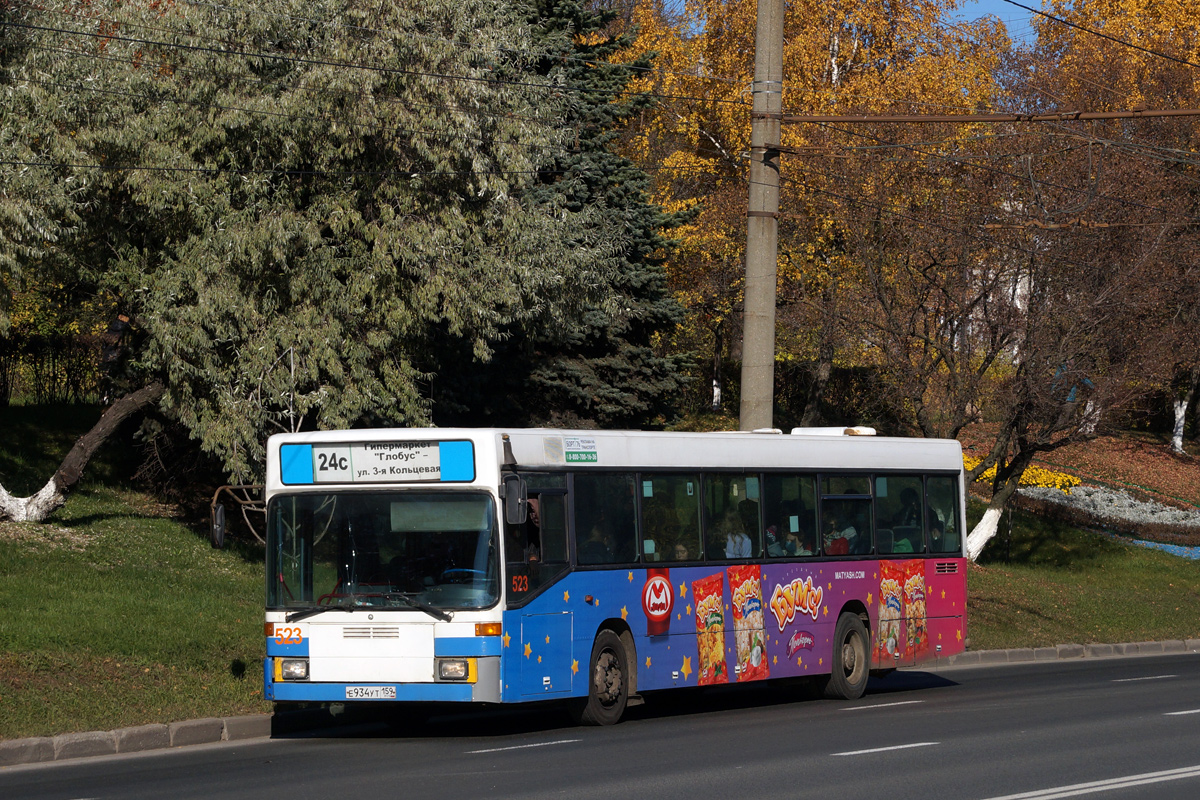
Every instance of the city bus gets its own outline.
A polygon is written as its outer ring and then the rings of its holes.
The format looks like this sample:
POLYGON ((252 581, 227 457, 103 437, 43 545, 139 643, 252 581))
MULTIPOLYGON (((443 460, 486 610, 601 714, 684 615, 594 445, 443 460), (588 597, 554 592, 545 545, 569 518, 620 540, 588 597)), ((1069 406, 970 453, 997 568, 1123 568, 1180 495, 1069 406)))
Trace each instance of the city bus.
POLYGON ((792 431, 702 433, 577 430, 428 428, 289 433, 269 438, 266 466, 267 551, 265 697, 276 702, 509 703, 563 700, 582 724, 611 724, 659 690, 811 677, 830 696, 856 700, 870 676, 963 652, 967 630, 963 462, 958 441, 879 437, 870 429, 796 429, 792 431))

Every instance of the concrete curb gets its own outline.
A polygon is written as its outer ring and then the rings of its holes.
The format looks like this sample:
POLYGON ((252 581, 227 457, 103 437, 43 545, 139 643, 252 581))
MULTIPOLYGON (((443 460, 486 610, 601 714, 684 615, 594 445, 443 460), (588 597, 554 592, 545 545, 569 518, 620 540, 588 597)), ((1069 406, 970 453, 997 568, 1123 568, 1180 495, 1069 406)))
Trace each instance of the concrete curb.
MULTIPOLYGON (((152 724, 101 732, 68 733, 55 736, 0 741, 0 768, 96 756, 139 752, 221 742, 257 739, 340 726, 353 721, 353 714, 342 714, 340 720, 327 708, 311 708, 293 711, 225 718, 209 718, 163 724, 152 724)), ((1061 644, 1054 647, 1022 648, 1008 650, 970 651, 922 665, 927 668, 1098 658, 1109 658, 1167 654, 1200 653, 1200 639, 1114 644, 1061 644)))
POLYGON ((950 657, 938 659, 925 667, 971 666, 1038 661, 1051 661, 1090 658, 1103 658, 1169 654, 1200 653, 1200 639, 1114 644, 1095 643, 1086 645, 1076 644, 1061 644, 1053 647, 1025 648, 985 651, 970 651, 950 657))
POLYGON ((270 737, 275 730, 274 719, 279 715, 264 714, 238 717, 201 719, 164 724, 153 724, 100 732, 71 733, 48 737, 0 741, 0 767, 123 753, 129 753, 219 742, 270 737))

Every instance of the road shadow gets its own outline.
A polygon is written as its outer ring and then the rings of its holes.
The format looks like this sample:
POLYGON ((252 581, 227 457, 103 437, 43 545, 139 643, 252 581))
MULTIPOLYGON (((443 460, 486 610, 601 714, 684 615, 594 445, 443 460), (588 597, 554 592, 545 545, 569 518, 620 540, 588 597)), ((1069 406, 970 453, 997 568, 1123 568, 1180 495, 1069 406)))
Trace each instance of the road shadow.
MULTIPOLYGON (((325 705, 277 712, 273 721, 272 738, 356 738, 379 739, 489 738, 577 729, 563 701, 548 701, 513 705, 491 706, 465 706, 458 704, 371 704, 343 707, 325 705)), ((686 688, 644 693, 645 703, 628 708, 622 721, 646 721, 788 705, 816 707, 847 702, 826 698, 815 681, 803 679, 786 679, 752 684, 686 688)), ((939 675, 915 670, 901 670, 882 677, 870 677, 866 694, 854 704, 869 704, 881 698, 894 698, 958 685, 955 681, 939 675)))

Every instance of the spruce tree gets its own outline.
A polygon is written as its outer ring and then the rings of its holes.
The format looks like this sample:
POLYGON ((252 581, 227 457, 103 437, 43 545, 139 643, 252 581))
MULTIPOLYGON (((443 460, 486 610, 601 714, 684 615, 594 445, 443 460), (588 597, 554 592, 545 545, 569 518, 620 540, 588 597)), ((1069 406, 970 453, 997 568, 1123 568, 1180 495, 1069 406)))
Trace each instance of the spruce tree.
POLYGON ((574 0, 528 0, 528 18, 533 26, 538 72, 560 82, 566 103, 565 127, 574 132, 574 139, 543 166, 539 182, 525 191, 541 205, 556 198, 572 211, 598 210, 619 229, 620 267, 604 289, 609 303, 588 305, 565 325, 544 316, 509 328, 509 340, 495 344, 492 360, 484 365, 470 358, 467 346, 451 337, 435 346, 440 367, 433 382, 434 419, 443 424, 541 424, 595 427, 645 427, 660 424, 674 415, 674 403, 685 379, 680 357, 656 354, 653 344, 656 335, 670 332, 683 318, 682 309, 668 291, 663 260, 672 244, 663 233, 685 221, 685 216, 669 214, 649 200, 649 178, 641 168, 612 150, 624 122, 654 102, 649 96, 626 94, 626 87, 638 71, 651 68, 651 56, 620 64, 611 59, 632 43, 629 36, 606 33, 615 15, 574 0))

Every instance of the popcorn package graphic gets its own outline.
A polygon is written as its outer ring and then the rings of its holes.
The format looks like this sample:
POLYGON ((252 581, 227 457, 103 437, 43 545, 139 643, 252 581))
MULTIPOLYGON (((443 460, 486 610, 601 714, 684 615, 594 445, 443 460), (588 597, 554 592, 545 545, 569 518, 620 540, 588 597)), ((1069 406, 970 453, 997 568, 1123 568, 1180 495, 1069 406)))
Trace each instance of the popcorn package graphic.
POLYGON ((732 615, 737 657, 736 675, 738 683, 769 678, 769 666, 767 662, 760 566, 756 565, 730 566, 727 571, 732 599, 732 615))
POLYGON ((884 663, 895 660, 903 660, 907 651, 906 630, 904 622, 904 592, 905 570, 902 562, 881 561, 880 566, 880 576, 878 622, 878 631, 875 650, 875 663, 884 663))
POLYGON ((724 654, 725 631, 724 592, 724 573, 718 573, 692 582, 691 587, 695 604, 695 619, 698 653, 698 685, 722 684, 728 682, 728 669, 724 654))
POLYGON ((907 642, 909 649, 906 655, 920 658, 928 653, 929 641, 926 612, 926 588, 923 562, 919 560, 903 561, 904 579, 903 588, 904 604, 903 609, 907 642))

